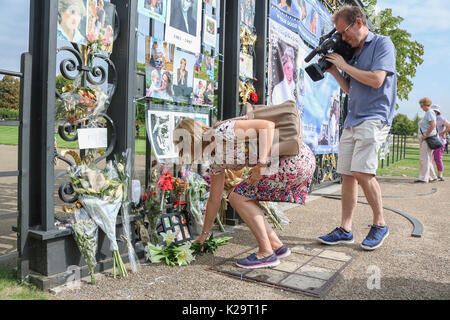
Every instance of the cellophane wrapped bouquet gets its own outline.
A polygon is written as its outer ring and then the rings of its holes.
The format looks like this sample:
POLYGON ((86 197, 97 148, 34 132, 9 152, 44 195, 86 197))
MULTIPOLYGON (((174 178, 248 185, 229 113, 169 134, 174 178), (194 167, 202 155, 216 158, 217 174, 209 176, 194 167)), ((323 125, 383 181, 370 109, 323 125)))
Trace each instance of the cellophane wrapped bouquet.
POLYGON ((78 84, 79 80, 78 80, 72 85, 68 85, 62 88, 61 97, 56 99, 55 110, 55 119, 57 123, 69 123, 73 125, 85 120, 93 122, 98 115, 106 111, 107 107, 107 103, 108 96, 103 92, 101 88, 97 87, 81 86, 78 84))
POLYGON ((110 241, 110 248, 113 253, 113 273, 115 279, 117 266, 119 277, 123 277, 128 275, 127 271, 120 255, 116 237, 116 222, 118 213, 121 207, 124 191, 124 182, 120 180, 118 172, 112 160, 108 161, 104 169, 100 169, 83 164, 69 169, 69 175, 72 181, 72 187, 79 197, 80 202, 88 214, 104 232, 110 241))
POLYGON ((96 255, 98 243, 98 227, 94 220, 90 218, 83 208, 78 208, 75 212, 74 220, 72 221, 71 226, 73 232, 74 238, 80 251, 82 256, 86 262, 88 266, 91 278, 91 283, 95 285, 95 279, 94 270, 97 262, 95 257, 96 255))

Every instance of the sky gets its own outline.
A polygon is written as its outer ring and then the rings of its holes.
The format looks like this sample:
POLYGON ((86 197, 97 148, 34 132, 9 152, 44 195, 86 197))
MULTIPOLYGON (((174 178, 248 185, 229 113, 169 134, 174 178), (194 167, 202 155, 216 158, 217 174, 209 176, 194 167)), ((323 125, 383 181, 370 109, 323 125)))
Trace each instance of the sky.
MULTIPOLYGON (((407 101, 398 101, 400 108, 395 112, 405 114, 411 119, 417 114, 422 117, 424 112, 419 108, 418 101, 424 97, 430 97, 434 103, 440 105, 443 115, 450 119, 450 98, 445 94, 450 92, 450 82, 448 78, 450 74, 450 62, 448 58, 450 54, 450 1, 438 0, 378 0, 376 11, 388 8, 392 8, 394 16, 402 16, 404 20, 399 27, 406 30, 411 34, 411 39, 424 45, 424 63, 418 67, 416 75, 413 79, 414 86, 407 101)), ((29 6, 29 0, 0 0, 0 69, 20 71, 20 55, 28 50, 29 6)))

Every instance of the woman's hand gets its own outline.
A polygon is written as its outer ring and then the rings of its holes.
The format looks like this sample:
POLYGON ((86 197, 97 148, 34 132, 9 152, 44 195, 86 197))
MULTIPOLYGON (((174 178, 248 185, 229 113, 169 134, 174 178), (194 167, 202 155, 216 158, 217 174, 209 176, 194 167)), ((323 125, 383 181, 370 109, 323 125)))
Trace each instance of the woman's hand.
POLYGON ((261 169, 263 169, 265 166, 259 163, 257 165, 249 170, 249 184, 253 186, 256 186, 261 179, 262 178, 261 169))
POLYGON ((206 239, 208 238, 208 234, 206 234, 202 233, 201 235, 196 238, 196 239, 192 242, 197 243, 203 244, 206 239))

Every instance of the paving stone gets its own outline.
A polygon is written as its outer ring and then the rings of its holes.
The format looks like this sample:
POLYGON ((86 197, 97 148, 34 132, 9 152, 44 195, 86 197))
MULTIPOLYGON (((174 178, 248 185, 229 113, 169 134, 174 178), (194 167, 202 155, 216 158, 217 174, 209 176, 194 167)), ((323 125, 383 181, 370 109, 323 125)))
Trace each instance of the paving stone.
POLYGON ((296 253, 292 252, 289 256, 280 260, 281 261, 289 261, 294 262, 298 264, 298 266, 300 266, 306 263, 313 258, 312 256, 301 254, 296 253))
POLYGON ((286 273, 281 272, 274 269, 266 268, 262 268, 264 269, 257 269, 253 270, 244 276, 255 280, 269 282, 274 284, 278 284, 285 276, 286 278, 286 273))
POLYGON ((223 264, 215 267, 215 269, 220 271, 230 273, 237 276, 240 276, 248 272, 248 270, 241 268, 237 267, 235 264, 235 260, 229 260, 223 264))
POLYGON ((288 272, 293 272, 297 270, 297 269, 302 265, 296 262, 284 260, 281 260, 280 264, 273 269, 277 270, 280 270, 288 272))
POLYGON ((291 288, 299 290, 312 290, 316 289, 317 290, 321 288, 326 282, 326 281, 309 277, 304 276, 302 275, 292 274, 287 277, 287 278, 283 280, 280 284, 291 287, 291 288))
POLYGON ((317 256, 324 258, 339 260, 342 261, 348 261, 353 258, 352 257, 346 253, 328 250, 325 250, 317 256))
POLYGON ((323 250, 318 248, 310 247, 303 245, 297 245, 293 247, 292 246, 291 251, 294 252, 308 255, 313 256, 320 254, 323 250))
POLYGON ((334 271, 327 269, 307 264, 303 266, 295 273, 311 277, 318 278, 324 280, 329 280, 335 273, 334 271))
POLYGON ((323 258, 317 257, 315 257, 307 264, 316 266, 335 271, 339 270, 339 269, 345 265, 345 261, 340 261, 323 258))

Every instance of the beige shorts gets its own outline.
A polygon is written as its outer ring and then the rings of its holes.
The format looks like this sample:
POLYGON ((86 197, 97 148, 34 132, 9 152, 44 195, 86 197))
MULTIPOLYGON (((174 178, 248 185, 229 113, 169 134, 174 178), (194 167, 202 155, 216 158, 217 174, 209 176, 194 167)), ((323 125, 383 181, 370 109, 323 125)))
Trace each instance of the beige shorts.
POLYGON ((382 144, 385 140, 390 130, 390 126, 377 119, 367 120, 354 127, 345 128, 340 139, 339 148, 337 170, 338 173, 346 175, 352 175, 352 172, 358 172, 370 174, 375 174, 378 167, 378 152, 382 144))

